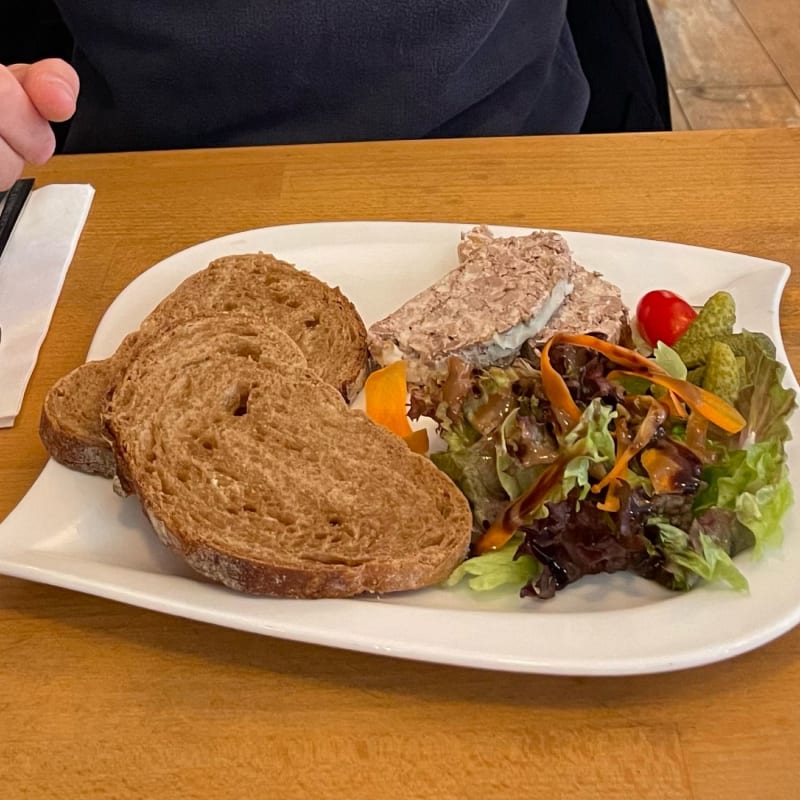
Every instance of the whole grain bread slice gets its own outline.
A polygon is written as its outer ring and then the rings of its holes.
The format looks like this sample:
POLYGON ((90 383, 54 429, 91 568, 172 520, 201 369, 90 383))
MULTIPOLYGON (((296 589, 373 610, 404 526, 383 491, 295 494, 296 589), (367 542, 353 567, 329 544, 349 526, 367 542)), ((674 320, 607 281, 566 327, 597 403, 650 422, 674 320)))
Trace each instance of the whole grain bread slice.
POLYGON ((138 336, 135 332, 126 338, 112 357, 88 362, 79 366, 57 381, 46 395, 40 416, 39 429, 40 438, 51 457, 72 469, 109 478, 114 476, 115 470, 113 454, 103 434, 101 422, 101 413, 110 390, 116 383, 129 358, 138 336))
POLYGON ((233 589, 253 594, 295 597, 340 597, 414 589, 442 581, 465 556, 470 540, 471 514, 467 501, 451 481, 426 458, 412 453, 402 440, 346 406, 340 394, 310 370, 276 362, 266 348, 258 358, 235 358, 211 343, 199 353, 179 335, 136 355, 106 409, 105 420, 117 459, 160 539, 184 557, 193 570, 233 589))
POLYGON ((306 368, 307 362, 305 356, 296 344, 286 333, 255 315, 240 310, 232 313, 223 312, 193 319, 169 328, 139 333, 134 346, 128 349, 128 356, 116 376, 114 388, 106 394, 100 408, 100 422, 101 434, 112 455, 115 471, 115 490, 122 495, 130 493, 132 487, 127 475, 126 462, 117 460, 113 451, 113 441, 106 427, 104 416, 126 376, 141 363, 153 364, 163 360, 160 376, 164 382, 161 391, 180 376, 173 369, 181 369, 212 357, 222 357, 229 361, 242 360, 256 361, 266 358, 288 369, 306 368))
POLYGON ((288 334, 302 350, 312 370, 342 393, 348 401, 353 399, 363 385, 368 369, 367 331, 354 305, 338 288, 330 286, 312 275, 267 253, 226 256, 213 261, 207 268, 190 276, 155 308, 142 324, 142 332, 172 326, 187 319, 212 313, 242 310, 249 313, 258 313, 288 334))
POLYGON ((206 269, 189 277, 158 305, 144 321, 139 332, 128 336, 112 358, 83 364, 58 381, 46 396, 40 419, 40 437, 49 453, 54 459, 76 470, 111 477, 114 473, 114 459, 103 434, 100 418, 103 405, 138 344, 189 319, 240 312, 258 316, 285 330, 303 352, 310 366, 335 387, 349 400, 360 390, 367 372, 366 330, 354 306, 340 291, 287 263, 265 254, 227 256, 215 261, 206 269))

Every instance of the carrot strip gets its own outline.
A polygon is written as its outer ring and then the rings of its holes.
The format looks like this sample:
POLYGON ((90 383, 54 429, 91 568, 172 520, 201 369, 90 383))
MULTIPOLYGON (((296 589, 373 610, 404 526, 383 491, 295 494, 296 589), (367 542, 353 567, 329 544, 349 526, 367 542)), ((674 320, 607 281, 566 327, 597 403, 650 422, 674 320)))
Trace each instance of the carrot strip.
POLYGON ((366 414, 369 418, 401 437, 411 436, 412 431, 406 412, 407 386, 405 361, 398 361, 369 375, 365 384, 366 414))
POLYGON ((643 371, 667 374, 665 370, 653 361, 640 354, 636 351, 587 334, 572 334, 558 333, 551 337, 550 342, 570 344, 587 348, 601 353, 614 363, 634 371, 643 371))
POLYGON ((656 363, 633 350, 614 344, 590 335, 557 333, 549 339, 542 350, 541 359, 541 372, 543 389, 552 407, 558 423, 564 432, 579 422, 581 414, 580 410, 572 398, 562 376, 553 368, 549 358, 550 348, 553 344, 564 343, 586 348, 600 353, 616 364, 634 372, 637 376, 646 377, 652 374, 659 375, 667 375, 666 371, 656 363))
POLYGON ((675 492, 676 476, 680 475, 681 467, 665 452, 655 447, 650 447, 642 452, 640 459, 642 465, 649 477, 655 494, 667 494, 675 492))
POLYGON ((366 413, 369 418, 402 438, 412 451, 423 455, 427 453, 429 445, 428 434, 425 429, 412 430, 406 411, 407 386, 406 377, 406 361, 398 361, 386 367, 371 373, 365 384, 366 413))
POLYGON ((532 485, 514 501, 508 505, 503 513, 475 543, 473 549, 477 556, 489 551, 498 549, 508 542, 525 519, 541 507, 550 491, 562 480, 564 471, 568 463, 577 453, 568 451, 546 468, 532 485))
POLYGON ((683 402, 673 391, 669 391, 666 396, 662 401, 668 408, 671 416, 675 416, 682 419, 688 419, 688 412, 683 402))
POLYGON ((687 381, 678 379, 666 374, 651 374, 647 375, 627 370, 618 370, 609 373, 609 379, 613 380, 615 376, 624 375, 635 377, 646 377, 650 382, 664 387, 673 392, 693 410, 728 433, 736 433, 744 428, 746 421, 736 409, 718 396, 687 381))
POLYGON ((542 351, 540 369, 543 389, 550 403, 558 423, 563 430, 568 430, 578 423, 582 414, 572 398, 563 378, 553 367, 550 361, 549 354, 551 345, 559 340, 559 335, 557 334, 548 340, 542 351))
POLYGON ((424 455, 427 453, 429 446, 428 432, 423 428, 414 431, 408 435, 403 437, 404 440, 413 452, 424 455))
POLYGON ((698 411, 693 411, 689 416, 686 426, 686 445, 705 462, 710 461, 710 454, 706 445, 708 430, 708 421, 698 411))
POLYGON ((517 527, 510 527, 506 525, 505 521, 502 517, 495 521, 486 532, 482 534, 475 544, 473 550, 476 555, 482 555, 488 552, 500 549, 511 539, 517 527))
MULTIPOLYGON (((650 406, 644 419, 640 425, 633 440, 623 449, 617 447, 616 460, 614 466, 598 483, 592 486, 592 493, 598 493, 608 485, 610 490, 612 485, 624 475, 631 459, 649 444, 655 436, 659 427, 667 417, 667 409, 658 401, 651 398, 650 406)), ((608 496, 605 503, 609 502, 608 496)))
POLYGON ((620 501, 616 494, 616 492, 619 486, 619 481, 615 480, 609 484, 604 500, 597 503, 597 508, 603 511, 615 513, 619 511, 620 507, 620 501))

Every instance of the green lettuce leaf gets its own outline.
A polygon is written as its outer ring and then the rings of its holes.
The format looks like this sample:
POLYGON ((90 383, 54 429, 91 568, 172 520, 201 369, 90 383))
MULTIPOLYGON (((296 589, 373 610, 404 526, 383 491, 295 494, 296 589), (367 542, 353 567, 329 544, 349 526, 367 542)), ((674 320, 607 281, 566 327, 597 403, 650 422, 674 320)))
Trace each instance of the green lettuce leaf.
POLYGON ((445 582, 445 586, 450 587, 459 583, 462 579, 467 578, 470 589, 478 591, 487 591, 509 583, 519 587, 524 586, 528 581, 537 578, 542 568, 538 561, 529 555, 523 555, 515 560, 514 556, 522 540, 522 535, 516 535, 501 549, 468 559, 458 566, 445 582))
POLYGON ((517 460, 508 452, 507 437, 516 423, 520 408, 515 408, 508 414, 499 428, 500 437, 495 446, 495 465, 498 479, 510 500, 514 500, 528 488, 542 471, 543 466, 522 467, 517 460))
POLYGON ((653 353, 655 362, 669 374, 674 377, 684 381, 687 377, 687 368, 678 353, 672 348, 660 341, 659 341, 653 353))
POLYGON ((575 487, 580 490, 579 499, 585 499, 590 488, 590 469, 593 464, 606 464, 611 468, 615 459, 615 441, 609 428, 611 423, 617 416, 616 409, 603 403, 600 398, 594 398, 582 413, 580 421, 567 435, 564 440, 564 447, 579 453, 567 463, 561 487, 565 498, 575 487))
POLYGON ((750 381, 740 391, 736 405, 748 422, 740 437, 740 443, 744 446, 751 441, 760 442, 771 440, 783 443, 789 439, 791 435, 787 422, 796 405, 796 391, 782 386, 786 367, 772 357, 764 342, 763 335, 745 331, 736 335, 738 353, 745 357, 745 373, 750 381))
POLYGON ((499 516, 508 501, 508 496, 497 476, 495 447, 491 439, 483 438, 468 446, 432 454, 431 459, 436 466, 448 475, 469 500, 478 529, 486 522, 491 523, 499 516))
POLYGON ((439 433, 450 451, 458 452, 466 449, 480 439, 480 434, 472 428, 466 420, 462 419, 455 423, 448 419, 446 424, 439 433))
POLYGON ((766 547, 781 545, 783 534, 781 520, 794 501, 792 488, 788 476, 788 471, 784 465, 781 478, 777 484, 764 486, 753 493, 743 493, 736 499, 735 512, 739 521, 752 531, 756 540, 755 554, 760 555, 766 547))
MULTIPOLYGON (((567 434, 562 443, 562 452, 569 450, 577 454, 568 464, 565 470, 561 494, 555 493, 551 499, 555 502, 560 501, 576 486, 581 488, 581 500, 585 497, 590 487, 589 469, 592 464, 613 464, 615 456, 615 442, 609 426, 618 414, 613 407, 604 404, 600 398, 594 398, 585 409, 578 424, 567 434)), ((545 468, 541 465, 524 469, 508 452, 506 441, 509 432, 515 423, 519 409, 514 409, 508 415, 499 429, 500 435, 496 445, 496 463, 498 479, 510 498, 514 499, 527 489, 545 468)))
POLYGON ((694 504, 695 513, 710 508, 717 507, 734 511, 738 520, 752 532, 755 538, 755 555, 761 555, 766 547, 779 545, 782 540, 781 519, 793 502, 793 495, 781 441, 774 439, 755 443, 745 450, 737 450, 726 453, 718 462, 705 468, 702 477, 707 486, 697 497, 694 504))
POLYGON ((686 591, 692 588, 698 578, 710 582, 723 581, 737 591, 747 591, 748 583, 746 579, 735 565, 726 551, 709 536, 704 533, 699 532, 699 550, 694 547, 688 534, 681 529, 668 523, 662 519, 654 518, 648 522, 658 528, 658 547, 665 559, 665 568, 674 578, 673 589, 686 591))

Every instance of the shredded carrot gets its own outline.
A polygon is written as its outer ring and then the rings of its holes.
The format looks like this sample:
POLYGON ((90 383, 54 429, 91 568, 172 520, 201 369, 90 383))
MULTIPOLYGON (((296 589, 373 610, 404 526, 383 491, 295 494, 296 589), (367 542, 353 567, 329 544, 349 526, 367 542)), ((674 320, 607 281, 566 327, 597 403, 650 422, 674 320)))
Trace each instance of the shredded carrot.
POLYGON ((370 419, 402 437, 410 435, 412 431, 406 412, 407 387, 406 376, 406 361, 398 361, 369 375, 365 384, 366 412, 370 419))
POLYGON ((568 463, 577 454, 574 452, 566 452, 544 470, 538 478, 525 492, 507 506, 503 513, 477 541, 472 548, 477 555, 500 548, 508 542, 523 522, 543 505, 549 493, 562 480, 564 471, 568 463))
POLYGON ((662 401, 668 407, 671 416, 674 416, 683 419, 688 419, 688 412, 684 403, 673 391, 669 391, 666 396, 662 401))
POLYGON ((570 344, 599 352, 604 355, 612 362, 633 371, 643 371, 667 374, 665 370, 653 361, 647 358, 636 351, 587 334, 574 334, 558 333, 551 337, 550 342, 570 344))
MULTIPOLYGON (((617 421, 614 432, 615 446, 615 463, 620 454, 625 452, 632 442, 628 429, 627 420, 624 416, 620 416, 617 421)), ((604 501, 597 504, 599 509, 604 511, 615 512, 619 510, 619 501, 615 494, 618 487, 618 482, 614 480, 609 483, 604 501)))
POLYGON ((554 344, 564 343, 586 348, 600 353, 616 364, 634 372, 637 376, 646 377, 652 374, 659 375, 667 375, 666 371, 656 363, 633 350, 614 344, 590 335, 557 333, 548 340, 543 349, 541 356, 541 372, 543 389, 550 402, 557 421, 563 430, 568 430, 579 421, 581 413, 571 396, 563 378, 553 367, 550 361, 550 347, 554 344))
POLYGON ((619 486, 619 481, 613 480, 608 486, 604 500, 597 503, 597 508, 601 510, 614 513, 619 511, 620 505, 620 501, 616 494, 616 492, 619 486))
POLYGON ((620 370, 609 373, 609 379, 613 380, 615 376, 624 375, 635 377, 646 377, 650 382, 664 387, 673 392, 694 411, 700 414, 707 420, 729 433, 737 433, 745 426, 746 421, 736 409, 718 396, 691 383, 665 374, 650 374, 646 375, 628 370, 620 370))
POLYGON ((708 421, 696 411, 692 411, 688 419, 686 426, 686 444, 694 453, 700 457, 702 461, 710 461, 710 455, 706 444, 708 432, 708 421))
POLYGON ((428 451, 428 435, 426 430, 412 430, 406 411, 407 388, 406 375, 406 361, 398 361, 369 375, 365 384, 366 414, 370 419, 404 439, 412 451, 423 454, 428 451))
POLYGON ((620 414, 616 421, 614 433, 617 451, 627 446, 633 440, 628 429, 628 417, 624 414, 620 414))
MULTIPOLYGON (((650 397, 650 406, 632 441, 623 449, 617 446, 615 465, 598 483, 592 486, 592 493, 598 493, 607 486, 610 488, 615 482, 623 477, 631 460, 635 456, 650 443, 655 436, 659 427, 667 417, 668 411, 659 401, 650 397)), ((608 496, 605 502, 608 503, 608 496)))
POLYGON ((559 335, 555 335, 548 340, 542 351, 540 369, 543 389, 550 403, 558 423, 563 430, 568 430, 580 420, 581 414, 580 410, 572 398, 563 378, 553 367, 550 361, 549 354, 551 344, 559 342, 559 335))
POLYGON ((497 550, 503 547, 512 537, 517 527, 508 527, 503 516, 493 523, 487 531, 483 533, 475 544, 473 548, 476 555, 482 555, 487 552, 497 550))
POLYGON ((403 437, 405 441, 413 452, 418 453, 423 455, 427 453, 429 446, 428 431, 424 429, 415 430, 408 435, 403 437))
POLYGON ((738 411, 719 397, 687 381, 672 377, 659 365, 634 351, 588 335, 556 334, 549 339, 542 352, 541 367, 543 388, 552 406, 561 427, 566 430, 575 425, 580 418, 580 411, 570 395, 562 376, 555 371, 549 360, 550 347, 554 344, 563 343, 587 348, 601 353, 614 363, 624 368, 610 373, 609 378, 621 375, 645 378, 652 383, 662 386, 674 395, 674 404, 681 417, 681 401, 727 432, 736 433, 744 427, 745 421, 738 411))
POLYGON ((668 494, 675 491, 676 476, 680 474, 681 466, 673 460, 664 452, 654 447, 650 447, 642 452, 640 459, 642 465, 652 482, 654 494, 668 494))

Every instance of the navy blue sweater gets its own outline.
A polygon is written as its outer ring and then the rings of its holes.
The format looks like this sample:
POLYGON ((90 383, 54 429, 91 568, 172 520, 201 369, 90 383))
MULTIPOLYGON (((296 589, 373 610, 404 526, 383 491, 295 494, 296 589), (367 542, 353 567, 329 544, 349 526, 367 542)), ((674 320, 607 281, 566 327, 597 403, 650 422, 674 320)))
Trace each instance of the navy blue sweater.
POLYGON ((163 0, 57 0, 75 42, 75 64, 83 83, 78 107, 64 150, 71 152, 405 138, 534 134, 579 131, 588 104, 588 91, 566 21, 565 0, 163 0))

